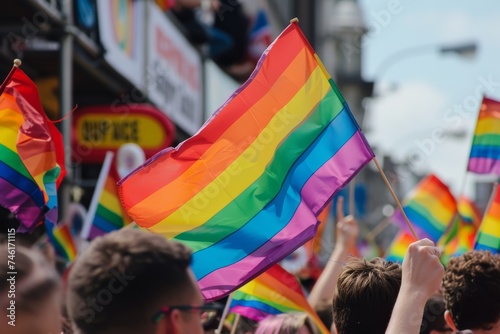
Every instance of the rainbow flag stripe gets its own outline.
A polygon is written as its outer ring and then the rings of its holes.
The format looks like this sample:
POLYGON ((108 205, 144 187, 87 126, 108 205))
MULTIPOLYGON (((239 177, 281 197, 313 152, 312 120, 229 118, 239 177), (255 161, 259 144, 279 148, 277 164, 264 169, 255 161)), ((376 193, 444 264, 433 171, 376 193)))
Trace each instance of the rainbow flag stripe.
POLYGON ((91 240, 98 236, 103 235, 112 231, 117 230, 129 224, 131 220, 125 212, 119 200, 116 182, 113 176, 108 175, 97 208, 90 232, 89 236, 89 240, 91 240))
POLYGON ((252 75, 195 135, 176 147, 163 150, 119 183, 119 191, 122 203, 128 213, 140 226, 186 244, 193 249, 193 268, 205 297, 209 300, 220 298, 256 276, 313 237, 318 224, 317 215, 336 192, 349 182, 361 168, 373 158, 373 154, 342 96, 297 25, 294 23, 287 27, 266 51, 252 75))
POLYGON ((499 184, 495 184, 493 198, 488 209, 484 215, 482 222, 477 234, 474 249, 477 250, 488 250, 494 253, 500 253, 500 191, 498 185, 499 184))
POLYGON ((391 244, 387 250, 385 258, 389 261, 402 263, 405 256, 407 250, 411 243, 417 241, 411 234, 404 231, 400 231, 391 244))
POLYGON ((296 277, 284 270, 279 265, 275 265, 253 280, 243 286, 234 292, 232 301, 230 307, 230 312, 239 314, 255 321, 260 321, 270 315, 291 312, 305 312, 311 317, 322 333, 326 334, 330 332, 321 321, 316 313, 309 304, 305 297, 301 286, 296 277))
MULTIPOLYGON (((409 196, 405 200, 403 208, 410 221, 413 223, 415 230, 419 238, 428 238, 436 243, 439 240, 454 217, 456 213, 457 207, 456 201, 446 185, 433 175, 429 175, 420 182, 409 196)), ((396 219, 400 226, 408 232, 406 224, 403 219, 396 219)))
POLYGON ((57 196, 56 187, 61 181, 65 174, 65 170, 60 168, 59 163, 64 161, 64 152, 62 148, 62 137, 56 128, 48 119, 43 111, 35 84, 19 69, 15 69, 10 81, 6 83, 5 90, 0 96, 0 188, 2 192, 0 196, 0 205, 10 210, 16 217, 20 223, 18 232, 31 232, 45 215, 46 210, 57 206, 57 196))
POLYGON ((500 175, 500 102, 489 98, 484 97, 482 103, 479 113, 476 126, 471 149, 468 166, 468 171, 480 174, 493 174, 500 175))
POLYGON ((51 242, 55 249, 57 255, 61 257, 70 262, 76 258, 77 250, 69 225, 65 224, 57 227, 50 228, 51 225, 47 225, 47 234, 51 242))
POLYGON ((479 210, 474 202, 463 196, 459 198, 457 204, 457 208, 460 215, 462 219, 466 222, 474 225, 478 227, 480 224, 482 219, 480 210, 479 210))

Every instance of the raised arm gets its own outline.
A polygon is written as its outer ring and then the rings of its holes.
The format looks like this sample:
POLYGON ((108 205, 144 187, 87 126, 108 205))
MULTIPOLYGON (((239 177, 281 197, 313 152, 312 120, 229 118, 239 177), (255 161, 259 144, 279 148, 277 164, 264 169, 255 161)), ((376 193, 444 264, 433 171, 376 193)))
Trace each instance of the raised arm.
POLYGON ((331 302, 331 299, 337 283, 338 278, 349 255, 349 250, 354 249, 359 232, 359 228, 355 219, 351 216, 344 217, 343 208, 343 198, 339 196, 337 203, 337 212, 336 239, 335 248, 318 280, 314 286, 308 298, 310 305, 314 308, 331 302))
POLYGON ((420 330, 425 304, 428 299, 433 293, 439 289, 444 272, 444 269, 439 260, 440 252, 433 242, 428 239, 422 239, 410 245, 404 259, 402 267, 402 281, 400 290, 394 307, 386 334, 419 334, 420 330))

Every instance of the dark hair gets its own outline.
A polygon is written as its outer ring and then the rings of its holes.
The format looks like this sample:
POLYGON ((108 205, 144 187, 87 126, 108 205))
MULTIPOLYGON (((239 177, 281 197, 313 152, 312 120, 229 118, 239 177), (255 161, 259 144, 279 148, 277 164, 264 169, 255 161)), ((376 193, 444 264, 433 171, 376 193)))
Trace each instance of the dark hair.
POLYGON ((380 258, 375 258, 370 261, 363 259, 353 258, 345 267, 339 278, 333 298, 333 318, 338 334, 369 333, 385 333, 401 284, 402 273, 400 265, 380 258))
POLYGON ((191 252, 185 245, 172 241, 167 241, 164 237, 141 230, 126 228, 95 239, 75 263, 70 273, 68 287, 68 312, 71 319, 83 333, 110 332, 125 332, 130 331, 137 332, 144 326, 150 326, 155 312, 169 303, 181 303, 195 291, 188 270, 191 260, 191 252))
POLYGON ((9 279, 13 276, 8 273, 13 271, 8 261, 11 255, 15 267, 14 284, 15 302, 16 308, 28 312, 35 312, 40 309, 40 304, 51 296, 60 286, 60 280, 55 269, 45 259, 41 254, 34 250, 18 245, 14 246, 11 242, 0 245, 0 258, 3 259, 0 263, 0 293, 7 295, 11 288, 11 282, 9 279), (42 274, 33 274, 38 270, 42 271, 42 274))
POLYGON ((424 309, 424 313, 420 331, 421 334, 429 334, 432 330, 443 331, 449 328, 446 323, 444 316, 445 310, 445 303, 443 297, 439 295, 435 295, 430 297, 427 301, 424 309))
POLYGON ((500 255, 495 255, 488 251, 470 251, 460 256, 451 259, 445 272, 443 279, 443 294, 446 304, 446 309, 451 313, 452 319, 458 330, 469 329, 490 329, 491 325, 497 322, 500 318, 500 255))
POLYGON ((332 305, 331 303, 325 304, 327 303, 317 306, 315 310, 320 319, 325 326, 326 328, 330 329, 333 323, 332 305))

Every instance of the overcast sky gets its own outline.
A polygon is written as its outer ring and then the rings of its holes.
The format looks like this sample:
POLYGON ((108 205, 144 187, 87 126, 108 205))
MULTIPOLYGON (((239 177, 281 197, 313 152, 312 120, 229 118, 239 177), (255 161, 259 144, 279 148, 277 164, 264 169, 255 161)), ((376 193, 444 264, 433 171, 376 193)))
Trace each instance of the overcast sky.
MULTIPOLYGON (((363 51, 364 61, 363 73, 366 79, 375 80, 379 97, 374 99, 371 114, 367 116, 371 130, 367 135, 372 144, 400 158, 412 156, 414 168, 433 172, 450 185, 454 192, 459 192, 466 168, 472 135, 474 130, 478 109, 476 94, 484 94, 500 100, 500 1, 491 0, 479 1, 461 0, 419 1, 360 0, 366 21, 372 30, 365 38, 363 51), (444 45, 473 41, 479 45, 475 58, 466 60, 455 55, 444 55, 432 50, 401 57, 384 70, 380 67, 387 58, 401 50, 423 45, 444 45), (440 130, 450 134, 461 130, 467 134, 460 140, 440 137, 440 130)), ((475 178, 470 173, 467 181, 475 178)))

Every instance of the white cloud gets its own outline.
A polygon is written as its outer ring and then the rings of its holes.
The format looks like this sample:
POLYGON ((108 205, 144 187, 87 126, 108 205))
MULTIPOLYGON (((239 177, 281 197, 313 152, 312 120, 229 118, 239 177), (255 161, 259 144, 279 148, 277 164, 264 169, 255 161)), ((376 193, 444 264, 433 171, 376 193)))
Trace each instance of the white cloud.
POLYGON ((370 131, 367 135, 371 143, 375 146, 393 154, 401 156, 414 146, 413 140, 428 136, 442 122, 441 114, 447 100, 446 96, 427 84, 416 82, 408 82, 400 86, 394 91, 383 95, 375 99, 367 116, 367 124, 370 124, 370 131))

